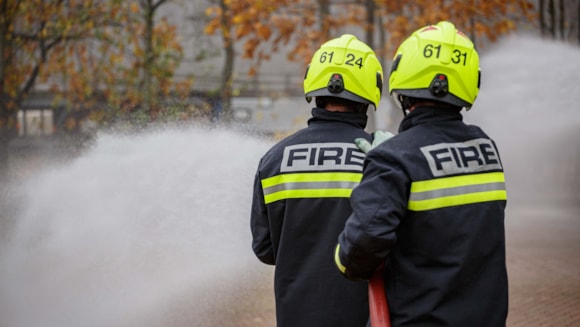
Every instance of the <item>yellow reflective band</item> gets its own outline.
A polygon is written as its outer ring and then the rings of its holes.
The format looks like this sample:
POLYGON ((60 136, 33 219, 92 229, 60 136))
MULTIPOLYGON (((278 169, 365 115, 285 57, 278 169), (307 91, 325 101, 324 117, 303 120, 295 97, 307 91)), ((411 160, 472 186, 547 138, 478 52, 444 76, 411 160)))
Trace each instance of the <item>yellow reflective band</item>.
POLYGON ((415 182, 412 183, 408 209, 415 211, 423 211, 453 206, 507 199, 504 174, 500 172, 486 173, 442 178, 431 180, 415 182))
POLYGON ((327 172, 323 173, 301 173, 285 174, 279 175, 264 179, 261 181, 263 189, 274 185, 291 182, 305 182, 328 181, 343 181, 360 182, 362 177, 362 173, 334 172, 327 172))
POLYGON ((358 185, 362 177, 362 173, 346 173, 342 172, 330 173, 303 173, 285 174, 263 179, 261 182, 264 192, 264 198, 266 204, 284 199, 295 198, 316 198, 339 197, 350 197, 353 188, 358 185))
POLYGON ((411 189, 411 192, 422 192, 431 190, 455 187, 460 186, 496 182, 505 182, 504 174, 500 172, 489 173, 475 174, 459 176, 439 178, 431 180, 413 182, 411 189))
POLYGON ((339 270, 344 274, 346 270, 346 267, 341 263, 339 255, 340 248, 340 244, 337 244, 335 251, 334 260, 335 258, 335 263, 339 270))
POLYGON ((267 195, 264 196, 266 204, 280 200, 284 199, 297 198, 319 198, 340 197, 349 198, 352 192, 352 189, 320 189, 316 190, 290 190, 282 191, 267 195))

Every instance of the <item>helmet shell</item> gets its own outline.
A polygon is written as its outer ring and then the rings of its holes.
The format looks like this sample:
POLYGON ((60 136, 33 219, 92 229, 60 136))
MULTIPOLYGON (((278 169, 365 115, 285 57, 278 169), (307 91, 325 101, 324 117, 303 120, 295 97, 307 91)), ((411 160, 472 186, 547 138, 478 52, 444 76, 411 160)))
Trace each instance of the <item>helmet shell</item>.
POLYGON ((443 20, 437 24, 423 27, 412 33, 399 47, 394 57, 389 80, 389 93, 395 97, 395 101, 400 105, 397 94, 405 95, 410 97, 435 100, 442 102, 469 109, 473 104, 479 91, 480 75, 479 56, 471 40, 451 23, 443 20))
POLYGON ((304 82, 304 91, 307 101, 316 96, 329 96, 342 98, 361 103, 372 104, 376 109, 381 99, 383 82, 383 71, 380 62, 371 48, 351 34, 345 34, 340 37, 325 42, 314 54, 306 71, 304 82))

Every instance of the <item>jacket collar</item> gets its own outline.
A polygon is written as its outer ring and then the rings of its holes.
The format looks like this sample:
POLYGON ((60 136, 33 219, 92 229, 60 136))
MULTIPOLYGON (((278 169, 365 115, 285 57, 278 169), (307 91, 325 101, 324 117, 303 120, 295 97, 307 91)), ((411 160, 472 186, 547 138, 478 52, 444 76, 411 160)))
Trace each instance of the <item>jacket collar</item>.
POLYGON ((460 110, 456 110, 452 109, 437 107, 418 107, 404 117, 399 127, 399 133, 408 129, 414 126, 426 123, 438 122, 447 121, 457 120, 462 121, 462 115, 460 110))
POLYGON ((362 129, 366 128, 368 118, 366 113, 342 112, 331 112, 321 108, 313 108, 311 112, 312 116, 308 121, 308 125, 325 122, 340 122, 350 124, 362 129))

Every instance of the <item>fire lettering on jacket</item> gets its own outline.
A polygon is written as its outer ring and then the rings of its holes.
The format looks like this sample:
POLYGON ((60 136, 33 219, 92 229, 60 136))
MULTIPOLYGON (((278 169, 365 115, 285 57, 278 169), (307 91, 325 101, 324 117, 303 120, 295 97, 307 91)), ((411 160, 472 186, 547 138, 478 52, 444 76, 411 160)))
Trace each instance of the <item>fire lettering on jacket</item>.
POLYGON ((442 143, 421 147, 421 150, 428 163, 432 173, 435 177, 465 173, 470 173, 494 170, 502 169, 501 162, 497 150, 492 141, 488 139, 481 138, 464 142, 454 143, 442 143))
POLYGON ((281 172, 304 171, 330 171, 334 170, 361 171, 365 155, 353 144, 348 143, 313 143, 309 144, 299 144, 285 147, 280 169, 281 172))

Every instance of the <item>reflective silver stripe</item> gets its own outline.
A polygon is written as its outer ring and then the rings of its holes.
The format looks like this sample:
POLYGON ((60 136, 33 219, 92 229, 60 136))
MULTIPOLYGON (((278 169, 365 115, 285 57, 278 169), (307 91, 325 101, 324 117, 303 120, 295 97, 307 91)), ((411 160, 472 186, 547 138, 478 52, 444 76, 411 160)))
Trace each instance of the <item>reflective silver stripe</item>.
POLYGON ((305 198, 350 197, 353 188, 358 185, 362 177, 362 173, 344 172, 319 172, 317 173, 301 173, 283 174, 264 179, 261 182, 264 193, 264 199, 266 204, 285 199, 296 198, 305 198))
POLYGON ((431 190, 433 191, 415 192, 411 193, 410 198, 411 201, 417 201, 433 199, 448 196, 459 195, 471 193, 491 191, 501 190, 505 190, 505 183, 501 182, 496 182, 498 183, 493 183, 463 186, 441 189, 431 190))
POLYGON ((503 172, 491 172, 484 173, 447 177, 421 181, 416 181, 411 184, 410 196, 408 204, 408 209, 414 211, 422 211, 454 206, 492 201, 507 200, 507 195, 505 187, 505 178, 503 172))
POLYGON ((264 188, 264 195, 272 194, 273 193, 286 190, 294 190, 317 189, 352 189, 358 185, 358 182, 338 181, 328 181, 326 182, 298 182, 279 184, 270 187, 264 188))

